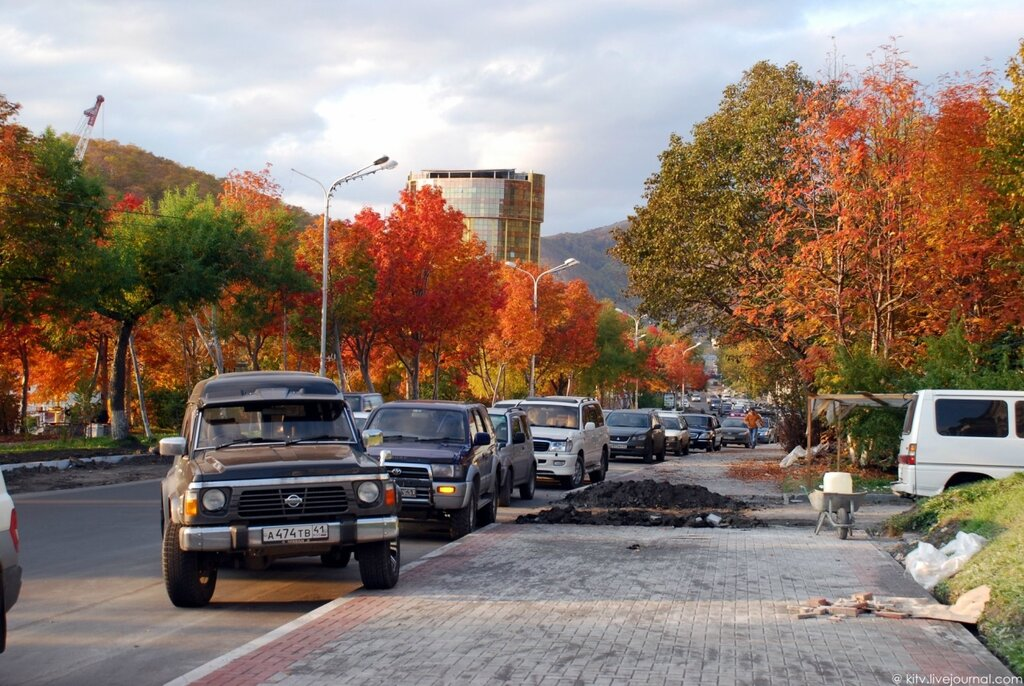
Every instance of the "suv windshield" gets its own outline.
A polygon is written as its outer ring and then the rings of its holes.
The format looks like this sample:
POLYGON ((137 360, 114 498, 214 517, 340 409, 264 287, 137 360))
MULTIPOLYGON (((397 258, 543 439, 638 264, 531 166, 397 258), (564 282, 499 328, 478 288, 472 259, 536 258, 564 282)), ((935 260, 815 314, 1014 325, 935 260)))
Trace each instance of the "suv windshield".
POLYGON ((710 417, 703 415, 686 415, 685 418, 687 421, 688 425, 699 428, 708 428, 710 425, 710 417))
POLYGON ((578 408, 558 405, 538 404, 523 405, 519 407, 526 412, 530 425, 536 427, 545 427, 579 429, 578 408))
POLYGON ((681 424, 679 419, 677 416, 665 415, 659 415, 659 420, 665 429, 672 430, 681 430, 681 424))
POLYGON ((200 413, 196 444, 196 449, 205 449, 223 447, 230 445, 260 442, 297 442, 305 440, 327 440, 353 442, 353 430, 340 402, 324 401, 310 402, 257 402, 232 405, 207 406, 200 413))
POLYGON ((622 412, 610 412, 606 419, 606 423, 610 426, 617 426, 633 428, 650 428, 650 419, 648 415, 622 412))
POLYGON ((461 411, 431 408, 390 407, 386 406, 377 410, 365 427, 369 430, 375 429, 383 432, 385 442, 410 441, 448 443, 468 443, 465 415, 461 411))

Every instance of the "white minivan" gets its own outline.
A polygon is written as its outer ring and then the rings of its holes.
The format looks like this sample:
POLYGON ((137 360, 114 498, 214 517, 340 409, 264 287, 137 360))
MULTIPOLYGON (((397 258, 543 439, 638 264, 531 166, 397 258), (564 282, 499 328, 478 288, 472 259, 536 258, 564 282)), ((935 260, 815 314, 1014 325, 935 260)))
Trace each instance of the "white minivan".
POLYGON ((988 478, 999 479, 1024 470, 1024 392, 988 390, 930 390, 918 390, 908 407, 902 434, 899 456, 898 480, 891 485, 894 493, 911 496, 933 496, 950 487, 988 478))

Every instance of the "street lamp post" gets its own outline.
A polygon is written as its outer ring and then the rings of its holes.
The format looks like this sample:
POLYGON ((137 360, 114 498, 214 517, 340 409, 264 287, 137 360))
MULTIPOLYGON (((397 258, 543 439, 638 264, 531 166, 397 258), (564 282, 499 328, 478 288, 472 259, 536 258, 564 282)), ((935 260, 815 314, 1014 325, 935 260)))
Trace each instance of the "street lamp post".
MULTIPOLYGON (((523 269, 513 262, 509 261, 504 262, 507 266, 528 275, 533 280, 533 293, 532 310, 536 321, 538 309, 538 284, 540 279, 546 275, 553 274, 575 266, 580 263, 574 258, 568 258, 561 264, 542 272, 535 276, 529 271, 523 269)), ((531 363, 529 389, 529 397, 535 397, 535 385, 536 353, 531 354, 531 363)))
POLYGON ((385 155, 377 159, 370 165, 339 178, 331 184, 329 188, 318 180, 292 167, 291 171, 315 182, 321 187, 324 195, 324 203, 322 247, 323 254, 322 263, 322 291, 319 376, 326 376, 326 339, 328 288, 328 268, 329 264, 328 251, 329 243, 328 236, 330 200, 336 188, 345 183, 384 170, 394 169, 398 163, 385 155))
MULTIPOLYGON (((637 350, 641 335, 639 331, 641 320, 647 316, 644 315, 635 316, 617 307, 614 309, 621 314, 625 315, 634 321, 635 329, 633 340, 634 344, 634 350, 637 350)), ((639 406, 638 394, 639 380, 639 375, 635 379, 633 406, 637 409, 639 406)))

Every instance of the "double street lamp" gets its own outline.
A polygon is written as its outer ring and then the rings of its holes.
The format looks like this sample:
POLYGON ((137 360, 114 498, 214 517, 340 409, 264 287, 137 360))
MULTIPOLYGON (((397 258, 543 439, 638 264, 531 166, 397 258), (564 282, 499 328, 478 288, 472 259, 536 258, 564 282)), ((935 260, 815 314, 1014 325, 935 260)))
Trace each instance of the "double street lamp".
POLYGON ((292 167, 291 171, 315 182, 320 186, 324 194, 325 207, 323 217, 322 258, 322 291, 319 376, 326 376, 326 341, 328 290, 328 269, 329 265, 328 250, 329 245, 328 236, 330 200, 337 187, 343 184, 375 173, 382 170, 389 170, 397 167, 397 162, 385 155, 379 158, 369 165, 339 178, 331 184, 329 188, 318 180, 292 167))
MULTIPOLYGON (((644 335, 639 332, 641 321, 647 316, 642 314, 637 317, 617 307, 614 309, 619 313, 628 317, 634 321, 635 328, 633 340, 634 344, 634 352, 638 349, 640 338, 644 335)), ((639 407, 638 393, 639 383, 639 375, 635 379, 633 405, 635 409, 639 407)))
MULTIPOLYGON (((507 260, 504 265, 528 275, 533 280, 533 293, 532 310, 536 321, 538 310, 538 284, 541 278, 547 275, 556 273, 570 268, 579 264, 578 260, 574 258, 567 258, 562 264, 542 272, 536 276, 531 272, 522 268, 515 263, 507 260)), ((536 353, 531 354, 531 362, 529 386, 529 397, 535 397, 535 391, 536 353)))

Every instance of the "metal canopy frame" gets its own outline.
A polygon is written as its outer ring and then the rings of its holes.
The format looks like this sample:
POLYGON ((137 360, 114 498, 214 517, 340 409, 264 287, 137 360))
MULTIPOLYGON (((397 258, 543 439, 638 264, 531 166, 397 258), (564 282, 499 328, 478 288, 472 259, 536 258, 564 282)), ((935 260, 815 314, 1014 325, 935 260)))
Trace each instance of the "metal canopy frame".
POLYGON ((830 394, 813 394, 808 396, 806 434, 806 440, 809 452, 811 448, 813 419, 825 413, 829 421, 835 421, 839 430, 837 434, 837 470, 841 453, 841 431, 842 419, 847 416, 853 408, 862 406, 875 407, 887 407, 897 409, 905 409, 915 397, 915 393, 879 393, 860 392, 856 393, 830 394))

